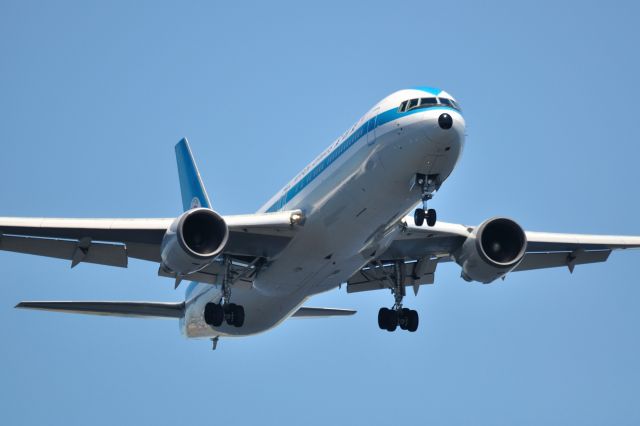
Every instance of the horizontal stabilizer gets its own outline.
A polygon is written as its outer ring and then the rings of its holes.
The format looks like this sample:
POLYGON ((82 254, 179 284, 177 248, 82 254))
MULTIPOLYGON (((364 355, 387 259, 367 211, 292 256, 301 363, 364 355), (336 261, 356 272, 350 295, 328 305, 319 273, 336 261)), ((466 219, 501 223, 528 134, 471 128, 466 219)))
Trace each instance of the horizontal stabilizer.
POLYGON ((339 316, 349 316, 354 314, 358 311, 353 310, 343 309, 328 308, 306 307, 302 307, 295 313, 291 316, 298 318, 317 318, 339 316))
POLYGON ((50 311, 110 316, 149 318, 182 318, 184 315, 184 303, 141 302, 122 302, 100 301, 27 301, 17 304, 16 308, 45 310, 50 311))

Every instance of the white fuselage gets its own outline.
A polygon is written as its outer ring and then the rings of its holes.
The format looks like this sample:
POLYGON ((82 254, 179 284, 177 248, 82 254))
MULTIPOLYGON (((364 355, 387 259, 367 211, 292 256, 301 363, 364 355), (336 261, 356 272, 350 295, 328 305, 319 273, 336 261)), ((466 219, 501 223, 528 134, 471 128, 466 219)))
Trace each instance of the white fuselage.
POLYGON ((221 286, 208 284, 191 284, 186 295, 186 314, 180 325, 184 334, 189 337, 242 336, 266 331, 288 318, 312 295, 332 289, 345 282, 376 255, 386 250, 398 231, 398 222, 420 201, 421 189, 412 187, 412 180, 416 173, 439 176, 441 183, 449 176, 461 154, 464 142, 465 122, 459 111, 442 105, 402 113, 397 111, 401 102, 414 98, 433 96, 451 97, 444 92, 425 92, 423 88, 398 91, 381 101, 268 202, 260 212, 299 209, 304 212, 305 222, 290 243, 280 254, 261 269, 251 288, 232 288, 232 301, 244 306, 246 314, 244 326, 239 329, 225 324, 215 328, 206 324, 203 317, 204 305, 221 299, 221 286), (442 130, 437 121, 443 112, 453 117, 453 127, 442 130))

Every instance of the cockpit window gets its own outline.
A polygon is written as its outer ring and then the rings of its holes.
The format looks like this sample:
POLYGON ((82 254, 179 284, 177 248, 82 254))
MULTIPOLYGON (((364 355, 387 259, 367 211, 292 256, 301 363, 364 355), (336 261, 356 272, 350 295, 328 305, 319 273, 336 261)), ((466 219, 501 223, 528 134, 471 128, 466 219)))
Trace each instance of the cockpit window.
POLYGON ((437 105, 437 98, 433 97, 429 97, 431 98, 422 98, 420 104, 420 106, 430 106, 437 105))
POLYGON ((400 104, 399 108, 399 112, 405 112, 410 110, 426 108, 438 106, 440 105, 452 108, 456 110, 460 111, 460 107, 454 100, 446 98, 440 97, 431 97, 427 98, 417 98, 405 101, 400 104))

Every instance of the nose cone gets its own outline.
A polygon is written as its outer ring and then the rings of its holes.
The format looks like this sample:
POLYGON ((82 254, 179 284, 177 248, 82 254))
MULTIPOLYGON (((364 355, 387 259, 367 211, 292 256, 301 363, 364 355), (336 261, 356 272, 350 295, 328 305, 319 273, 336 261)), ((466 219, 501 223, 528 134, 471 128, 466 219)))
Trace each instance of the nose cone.
POLYGON ((453 125, 453 120, 451 116, 447 113, 444 113, 439 116, 438 120, 438 124, 441 129, 446 130, 450 129, 453 125))
POLYGON ((440 110, 434 111, 428 116, 427 121, 428 125, 427 129, 429 140, 435 144, 448 152, 449 150, 456 151, 461 150, 464 144, 465 134, 465 121, 461 114, 457 111, 440 110))

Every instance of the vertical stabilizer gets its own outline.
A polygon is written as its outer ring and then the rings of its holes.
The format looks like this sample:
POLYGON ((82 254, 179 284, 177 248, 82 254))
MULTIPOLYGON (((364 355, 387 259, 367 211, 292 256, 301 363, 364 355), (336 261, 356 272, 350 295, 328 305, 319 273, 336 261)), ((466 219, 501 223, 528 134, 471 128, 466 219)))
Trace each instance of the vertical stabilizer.
POLYGON ((190 147, 186 138, 183 138, 176 144, 175 149, 183 207, 185 211, 198 207, 211 208, 211 204, 202 181, 201 177, 192 154, 190 147))

